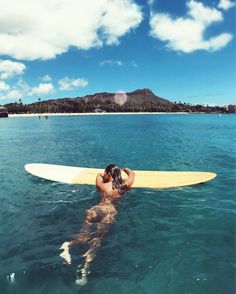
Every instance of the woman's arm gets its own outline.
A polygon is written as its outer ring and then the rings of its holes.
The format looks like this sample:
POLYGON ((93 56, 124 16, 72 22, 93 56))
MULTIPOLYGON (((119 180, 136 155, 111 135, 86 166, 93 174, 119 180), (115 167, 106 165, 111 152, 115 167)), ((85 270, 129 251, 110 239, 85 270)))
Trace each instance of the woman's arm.
POLYGON ((104 174, 101 173, 97 174, 96 181, 96 185, 97 189, 101 191, 102 192, 106 190, 105 187, 104 182, 103 175, 104 174))
POLYGON ((133 183, 135 178, 135 174, 133 170, 132 172, 132 170, 128 168, 124 168, 123 170, 128 176, 128 178, 124 180, 125 184, 129 187, 131 187, 133 183))

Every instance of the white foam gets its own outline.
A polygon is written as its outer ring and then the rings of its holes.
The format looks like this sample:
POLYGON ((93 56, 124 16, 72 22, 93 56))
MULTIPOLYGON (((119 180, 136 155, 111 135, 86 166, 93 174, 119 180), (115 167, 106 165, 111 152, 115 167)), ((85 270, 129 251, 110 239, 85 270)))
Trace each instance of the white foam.
POLYGON ((7 279, 9 283, 14 283, 15 281, 15 273, 11 273, 11 274, 7 276, 7 279))
POLYGON ((81 277, 77 277, 75 283, 80 286, 83 286, 87 284, 87 272, 85 268, 80 269, 82 270, 77 270, 77 272, 81 272, 81 277))
POLYGON ((80 278, 77 277, 75 283, 80 286, 83 286, 87 284, 87 276, 85 276, 87 275, 83 276, 80 278))

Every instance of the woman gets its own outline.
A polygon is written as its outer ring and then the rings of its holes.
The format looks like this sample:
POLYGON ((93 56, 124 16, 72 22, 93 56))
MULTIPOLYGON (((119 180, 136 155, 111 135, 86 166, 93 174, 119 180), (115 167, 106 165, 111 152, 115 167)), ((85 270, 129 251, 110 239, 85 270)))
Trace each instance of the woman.
POLYGON ((122 196, 127 192, 134 182, 135 175, 133 171, 127 168, 122 169, 127 175, 127 179, 122 179, 121 175, 121 171, 119 167, 113 164, 109 164, 106 168, 104 172, 97 175, 96 180, 96 186, 100 193, 101 198, 99 203, 88 210, 80 233, 70 242, 65 242, 60 248, 64 250, 60 255, 67 263, 71 264, 71 257, 69 253, 69 250, 73 245, 85 243, 89 245, 89 248, 83 256, 85 257, 85 262, 84 267, 80 269, 78 267, 78 276, 75 283, 82 285, 86 284, 87 280, 87 276, 89 273, 89 265, 95 257, 95 249, 100 246, 103 237, 108 231, 109 224, 114 223, 117 213, 116 206, 122 196))

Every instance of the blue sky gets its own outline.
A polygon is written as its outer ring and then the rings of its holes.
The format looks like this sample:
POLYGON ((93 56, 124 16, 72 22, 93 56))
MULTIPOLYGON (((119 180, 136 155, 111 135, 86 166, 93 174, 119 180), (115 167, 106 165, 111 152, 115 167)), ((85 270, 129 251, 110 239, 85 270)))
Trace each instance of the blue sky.
POLYGON ((222 105, 236 102, 235 13, 235 3, 231 0, 210 1, 180 0, 152 0, 148 1, 138 0, 101 0, 97 1, 89 0, 44 0, 38 1, 30 0, 0 0, 1 6, 5 8, 0 13, 0 105, 22 99, 24 103, 36 102, 39 98, 46 100, 51 98, 74 97, 101 92, 127 92, 142 88, 149 88, 158 96, 174 101, 218 105, 222 105))

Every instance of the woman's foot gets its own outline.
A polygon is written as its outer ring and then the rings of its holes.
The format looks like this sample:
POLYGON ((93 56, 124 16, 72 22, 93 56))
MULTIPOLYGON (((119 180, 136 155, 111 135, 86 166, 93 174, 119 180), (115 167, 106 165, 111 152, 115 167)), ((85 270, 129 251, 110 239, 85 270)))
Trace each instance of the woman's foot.
POLYGON ((80 270, 80 266, 78 266, 77 271, 76 279, 75 283, 80 286, 83 286, 87 284, 87 276, 89 273, 85 267, 81 269, 80 270))
POLYGON ((63 249, 63 251, 60 255, 60 257, 64 259, 67 264, 71 264, 71 257, 69 252, 69 248, 70 242, 64 242, 60 248, 61 249, 63 249))

